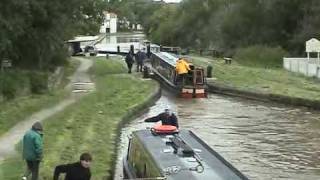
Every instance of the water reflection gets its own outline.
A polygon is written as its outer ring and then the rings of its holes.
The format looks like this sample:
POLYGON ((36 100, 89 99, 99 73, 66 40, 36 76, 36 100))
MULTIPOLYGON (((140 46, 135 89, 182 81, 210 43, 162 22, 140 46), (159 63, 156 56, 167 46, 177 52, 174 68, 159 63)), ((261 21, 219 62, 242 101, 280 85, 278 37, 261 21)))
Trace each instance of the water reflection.
POLYGON ((136 51, 143 48, 143 42, 145 39, 145 35, 141 33, 131 34, 124 34, 106 35, 101 41, 95 45, 95 47, 97 51, 108 52, 117 52, 119 47, 121 52, 127 52, 130 50, 130 46, 133 45, 136 51))
POLYGON ((138 43, 143 41, 144 39, 145 41, 145 35, 143 34, 138 33, 136 34, 124 34, 110 35, 106 35, 104 39, 99 43, 102 44, 112 44, 125 43, 129 43, 133 42, 138 43))
POLYGON ((316 111, 309 111, 303 108, 286 107, 279 105, 268 104, 252 101, 215 95, 210 95, 208 99, 194 99, 190 100, 173 98, 166 92, 157 103, 148 112, 137 119, 123 129, 122 134, 122 139, 120 152, 123 155, 126 148, 124 148, 127 143, 127 135, 136 130, 143 129, 152 125, 147 123, 139 123, 140 120, 160 112, 169 104, 178 112, 180 126, 185 129, 189 129, 193 131, 205 141, 210 146, 217 151, 237 168, 251 179, 293 179, 297 180, 312 179, 320 179, 320 143, 319 139, 320 135, 320 113, 316 111))

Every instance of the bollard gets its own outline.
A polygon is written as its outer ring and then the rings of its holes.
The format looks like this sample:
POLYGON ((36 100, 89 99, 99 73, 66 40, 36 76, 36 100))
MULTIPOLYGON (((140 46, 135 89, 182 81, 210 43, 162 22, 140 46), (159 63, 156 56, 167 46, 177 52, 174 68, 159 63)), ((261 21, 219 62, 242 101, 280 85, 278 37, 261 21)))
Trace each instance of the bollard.
POLYGON ((117 46, 117 53, 120 54, 120 46, 117 46))
POLYGON ((147 66, 144 66, 143 69, 143 78, 149 78, 149 70, 147 66))
POLYGON ((213 68, 210 64, 207 68, 207 78, 212 78, 212 70, 213 68))

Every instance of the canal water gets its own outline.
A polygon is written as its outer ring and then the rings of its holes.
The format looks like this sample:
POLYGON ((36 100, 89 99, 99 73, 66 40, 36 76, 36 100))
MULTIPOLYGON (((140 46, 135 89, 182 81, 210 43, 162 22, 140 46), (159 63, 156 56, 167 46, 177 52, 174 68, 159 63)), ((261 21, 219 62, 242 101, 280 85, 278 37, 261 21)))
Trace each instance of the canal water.
POLYGON ((211 147, 242 172, 250 179, 261 180, 281 180, 285 179, 296 180, 315 180, 320 179, 320 112, 296 107, 289 107, 277 104, 264 103, 236 98, 212 94, 206 99, 182 99, 173 97, 168 92, 163 92, 162 96, 147 112, 124 127, 122 131, 115 179, 122 179, 122 172, 121 161, 127 149, 128 139, 128 135, 133 131, 151 127, 154 123, 144 123, 143 119, 157 114, 163 111, 163 109, 169 106, 178 115, 181 128, 191 130, 206 142, 211 147))

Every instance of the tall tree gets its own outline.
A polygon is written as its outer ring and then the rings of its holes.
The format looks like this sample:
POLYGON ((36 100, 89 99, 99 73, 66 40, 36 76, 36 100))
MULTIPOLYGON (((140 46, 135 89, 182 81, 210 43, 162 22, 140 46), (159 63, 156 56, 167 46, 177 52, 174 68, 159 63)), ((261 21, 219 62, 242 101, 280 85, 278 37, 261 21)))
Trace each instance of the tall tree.
POLYGON ((65 56, 63 52, 65 52, 64 41, 77 34, 95 34, 100 26, 103 17, 101 11, 105 8, 105 4, 104 0, 70 0, 66 1, 62 0, 3 0, 0 4, 0 38, 0 58, 7 56, 11 58, 15 66, 36 69, 47 69, 57 64, 63 60, 65 56))

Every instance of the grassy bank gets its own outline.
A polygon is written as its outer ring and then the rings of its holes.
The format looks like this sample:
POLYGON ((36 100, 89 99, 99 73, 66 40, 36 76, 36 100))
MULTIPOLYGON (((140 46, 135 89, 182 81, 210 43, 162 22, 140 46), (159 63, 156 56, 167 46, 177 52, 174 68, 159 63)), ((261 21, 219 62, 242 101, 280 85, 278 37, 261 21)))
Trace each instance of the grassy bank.
POLYGON ((61 80, 60 84, 58 84, 58 88, 64 88, 70 81, 70 77, 75 71, 79 66, 80 65, 80 61, 74 59, 70 59, 70 60, 67 66, 65 67, 64 68, 64 74, 61 80))
POLYGON ((229 65, 225 64, 224 60, 220 60, 196 56, 192 56, 193 62, 194 64, 201 65, 205 67, 209 65, 213 65, 213 76, 217 79, 213 82, 242 90, 249 91, 267 94, 275 94, 307 99, 314 100, 320 100, 320 80, 303 76, 295 73, 289 72, 281 68, 277 69, 268 69, 251 67, 243 66, 234 61, 229 65))
MULTIPOLYGON (((153 92, 156 86, 155 82, 149 81, 143 81, 130 75, 125 74, 126 70, 123 65, 116 60, 105 60, 105 57, 97 60, 92 71, 95 77, 96 87, 96 91, 84 97, 77 103, 69 107, 62 112, 44 122, 45 128, 44 148, 45 147, 44 159, 41 166, 41 179, 52 179, 52 175, 54 167, 61 163, 73 162, 78 160, 79 156, 82 152, 88 152, 92 153, 94 161, 92 167, 93 179, 103 179, 109 176, 108 172, 112 166, 112 157, 115 149, 116 131, 117 126, 121 120, 126 114, 128 110, 146 100, 149 94, 153 92)), ((0 179, 17 179, 22 172, 24 164, 18 157, 12 157, 0 166, 0 173, 2 169, 2 176, 0 175, 0 179)))
MULTIPOLYGON (((0 103, 0 136, 5 132, 16 124, 32 114, 44 108, 49 107, 55 104, 66 97, 69 93, 60 88, 41 95, 37 95, 21 96, 9 101, 0 103)), ((62 83, 59 87, 65 86, 68 82, 67 76, 68 77, 71 75, 79 65, 78 61, 72 60, 69 65, 65 69, 62 83)))

